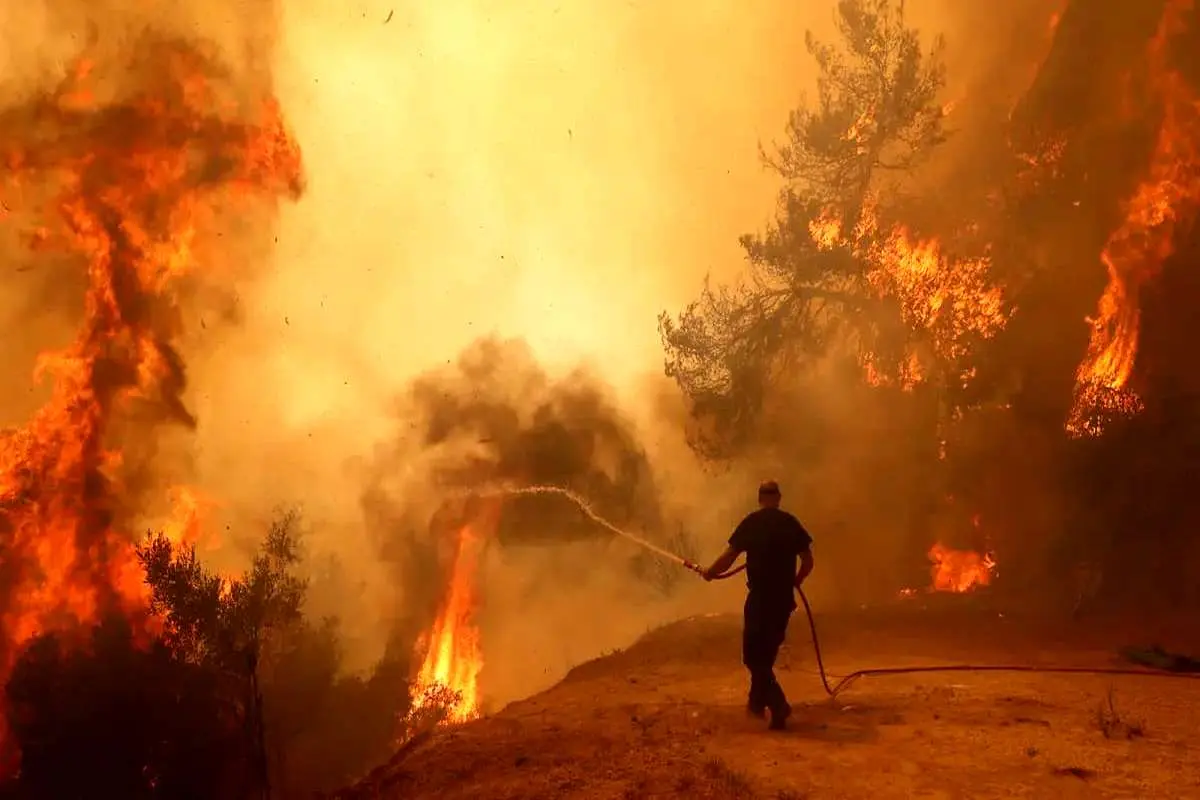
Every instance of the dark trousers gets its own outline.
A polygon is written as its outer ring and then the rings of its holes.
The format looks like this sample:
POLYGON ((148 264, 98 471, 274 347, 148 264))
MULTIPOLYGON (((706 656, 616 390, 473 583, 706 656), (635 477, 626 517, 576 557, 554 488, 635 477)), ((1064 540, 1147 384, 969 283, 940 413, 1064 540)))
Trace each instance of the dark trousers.
POLYGON ((754 710, 784 710, 789 708, 785 694, 774 673, 774 666, 780 647, 784 641, 790 618, 795 606, 792 600, 774 602, 756 597, 752 594, 747 598, 744 608, 743 651, 743 662, 750 674, 750 684, 748 704, 754 710))

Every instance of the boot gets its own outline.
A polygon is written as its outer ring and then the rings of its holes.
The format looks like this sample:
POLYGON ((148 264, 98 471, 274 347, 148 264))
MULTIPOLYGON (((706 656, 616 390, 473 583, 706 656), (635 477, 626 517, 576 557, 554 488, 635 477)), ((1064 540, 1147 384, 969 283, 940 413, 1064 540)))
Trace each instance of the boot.
POLYGON ((787 720, 791 715, 792 711, 789 705, 785 705, 771 709, 771 717, 769 727, 770 730, 779 731, 787 730, 787 720))

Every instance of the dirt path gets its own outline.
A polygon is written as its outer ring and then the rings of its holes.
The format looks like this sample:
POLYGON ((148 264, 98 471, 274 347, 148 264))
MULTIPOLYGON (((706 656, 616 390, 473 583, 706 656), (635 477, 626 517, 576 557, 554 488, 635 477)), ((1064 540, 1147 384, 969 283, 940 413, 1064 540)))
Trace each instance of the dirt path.
MULTIPOLYGON (((1200 798, 1200 753, 1192 742, 1200 728, 1200 680, 1017 673, 911 675, 864 679, 831 702, 820 688, 802 615, 797 617, 780 662, 779 676, 796 709, 789 732, 775 734, 744 714, 745 675, 739 664, 739 618, 722 616, 686 620, 652 632, 623 652, 579 666, 555 688, 470 725, 440 733, 376 775, 356 796, 423 798, 638 798, 642 797, 811 798, 1200 798), (1120 729, 1104 735, 1100 717, 1112 697, 1120 729)), ((1094 625, 1091 630, 1056 631, 975 609, 942 613, 928 610, 895 618, 856 616, 820 619, 828 668, 838 673, 866 667, 973 661, 1113 667, 1118 625, 1094 625)))

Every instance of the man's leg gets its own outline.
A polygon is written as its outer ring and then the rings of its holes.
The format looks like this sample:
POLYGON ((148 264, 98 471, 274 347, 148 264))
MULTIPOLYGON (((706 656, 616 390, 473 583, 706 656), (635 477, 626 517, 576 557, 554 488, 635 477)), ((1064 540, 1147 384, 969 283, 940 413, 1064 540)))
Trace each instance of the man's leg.
POLYGON ((753 601, 748 598, 744 611, 743 648, 743 661, 750 674, 750 688, 748 700, 748 711, 757 716, 762 716, 768 708, 772 713, 772 726, 782 726, 791 711, 782 688, 779 684, 773 670, 779 650, 784 640, 792 609, 753 601))
POLYGON ((772 609, 771 613, 765 615, 763 635, 763 674, 760 680, 763 693, 762 697, 771 712, 771 729, 784 729, 787 719, 791 714, 791 708, 774 672, 774 666, 780 648, 786 637, 786 633, 792 609, 772 609))
POLYGON ((769 698, 765 693, 767 685, 764 681, 764 663, 770 664, 769 649, 765 640, 761 611, 748 599, 744 608, 743 640, 742 645, 743 663, 749 671, 750 679, 747 708, 750 713, 760 717, 764 716, 769 704, 769 698))

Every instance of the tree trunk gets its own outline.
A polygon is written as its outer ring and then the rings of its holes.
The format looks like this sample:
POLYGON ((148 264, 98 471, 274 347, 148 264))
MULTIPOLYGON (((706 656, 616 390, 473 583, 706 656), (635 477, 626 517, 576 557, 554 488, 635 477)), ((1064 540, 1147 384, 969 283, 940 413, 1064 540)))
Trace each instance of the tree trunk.
POLYGON ((263 700, 258 679, 258 661, 257 652, 252 652, 248 655, 249 693, 247 708, 247 731, 252 760, 255 782, 254 794, 261 800, 271 800, 271 788, 268 757, 267 753, 263 707, 263 700))

